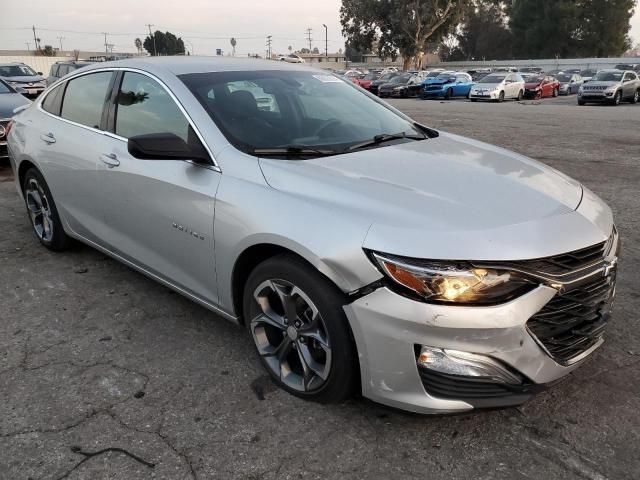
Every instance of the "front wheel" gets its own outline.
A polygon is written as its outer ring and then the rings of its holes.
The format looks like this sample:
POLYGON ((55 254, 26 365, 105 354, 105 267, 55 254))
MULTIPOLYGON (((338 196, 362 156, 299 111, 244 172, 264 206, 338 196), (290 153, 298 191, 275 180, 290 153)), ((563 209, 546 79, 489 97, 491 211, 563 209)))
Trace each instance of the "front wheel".
POLYGON ((524 96, 524 93, 521 89, 518 94, 517 101, 522 101, 524 96))
POLYGON ((558 89, 554 89, 553 92, 553 97, 555 98, 559 96, 559 91, 558 89))
POLYGON ((613 105, 616 106, 620 105, 622 101, 622 92, 623 91, 619 90, 615 93, 613 101, 613 105))
POLYGON ((356 348, 351 338, 350 329, 343 308, 345 301, 341 292, 325 277, 299 257, 287 253, 269 259, 257 266, 248 279, 244 292, 243 305, 244 318, 264 368, 281 388, 299 397, 324 403, 336 403, 348 399, 359 384, 359 371, 356 348))
POLYGON ((53 251, 61 251, 66 249, 70 245, 71 240, 64 231, 53 197, 43 176, 36 168, 31 168, 26 172, 23 184, 23 193, 27 209, 34 233, 42 245, 53 251))
POLYGON ((637 104, 640 100, 640 90, 639 90, 635 92, 633 98, 632 96, 631 103, 633 104, 637 104))
POLYGON ((504 102, 505 98, 505 92, 503 91, 501 91, 499 95, 499 100, 497 100, 501 103, 504 102))

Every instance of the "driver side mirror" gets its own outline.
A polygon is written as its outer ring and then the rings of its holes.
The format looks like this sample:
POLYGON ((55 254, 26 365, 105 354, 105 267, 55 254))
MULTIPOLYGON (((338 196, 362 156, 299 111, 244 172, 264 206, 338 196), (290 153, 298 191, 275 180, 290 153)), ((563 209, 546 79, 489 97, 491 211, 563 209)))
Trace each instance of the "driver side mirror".
POLYGON ((180 137, 172 133, 164 133, 148 134, 130 137, 127 144, 128 151, 134 158, 156 160, 191 160, 198 163, 209 164, 212 162, 205 150, 200 144, 195 148, 191 147, 180 137))
POLYGON ((44 74, 41 72, 37 72, 37 74, 42 76, 44 74))

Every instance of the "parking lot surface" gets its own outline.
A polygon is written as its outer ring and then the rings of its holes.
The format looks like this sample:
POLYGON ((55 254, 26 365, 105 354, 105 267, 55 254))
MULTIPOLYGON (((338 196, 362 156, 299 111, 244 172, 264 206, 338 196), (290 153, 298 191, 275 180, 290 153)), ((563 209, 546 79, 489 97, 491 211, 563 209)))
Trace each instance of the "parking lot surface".
POLYGON ((617 303, 603 348, 570 378, 521 407, 453 416, 419 416, 388 409, 359 398, 331 407, 305 402, 275 388, 259 365, 246 332, 98 252, 82 245, 62 254, 49 253, 36 242, 6 166, 0 174, 0 479, 197 479, 414 478, 445 479, 633 479, 640 478, 640 320, 640 270, 640 106, 578 107, 572 97, 519 103, 489 104, 410 100, 391 101, 396 107, 427 125, 503 146, 538 159, 580 180, 612 205, 623 240, 617 303))

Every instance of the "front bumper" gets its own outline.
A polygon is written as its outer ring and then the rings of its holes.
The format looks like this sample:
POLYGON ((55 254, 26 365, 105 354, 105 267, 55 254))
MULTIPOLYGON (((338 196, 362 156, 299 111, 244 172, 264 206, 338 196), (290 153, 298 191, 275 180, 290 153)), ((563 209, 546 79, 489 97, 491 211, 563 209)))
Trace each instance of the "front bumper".
POLYGON ((578 98, 586 102, 595 103, 605 103, 614 101, 615 92, 601 92, 597 91, 593 92, 587 91, 588 92, 579 93, 578 98))
POLYGON ((524 98, 531 99, 541 96, 541 91, 539 90, 525 90, 524 94, 524 98))
POLYGON ((499 99, 499 92, 495 91, 487 92, 482 92, 478 93, 472 91, 469 96, 470 99, 479 100, 485 100, 490 101, 499 99))
POLYGON ((46 84, 30 85, 28 84, 18 83, 13 86, 22 88, 27 92, 22 95, 33 98, 39 96, 46 88, 46 84))
POLYGON ((422 98, 436 98, 443 97, 445 94, 445 90, 441 88, 437 89, 435 89, 431 90, 423 89, 421 93, 422 98))
MULTIPOLYGON (((384 286, 344 307, 357 345, 360 364, 363 396, 377 402, 418 413, 447 413, 467 411, 476 408, 501 407, 521 404, 548 385, 558 381, 583 364, 603 343, 602 334, 609 317, 609 312, 615 293, 615 268, 619 251, 619 238, 615 231, 605 249, 613 263, 604 263, 601 269, 595 270, 567 292, 542 284, 526 294, 507 303, 495 306, 457 306, 430 304, 409 299, 384 286), (417 361, 421 347, 463 352, 484 356, 518 377, 520 382, 508 385, 496 381, 446 374, 426 368, 417 361)), ((584 255, 599 245, 579 252, 584 255)))

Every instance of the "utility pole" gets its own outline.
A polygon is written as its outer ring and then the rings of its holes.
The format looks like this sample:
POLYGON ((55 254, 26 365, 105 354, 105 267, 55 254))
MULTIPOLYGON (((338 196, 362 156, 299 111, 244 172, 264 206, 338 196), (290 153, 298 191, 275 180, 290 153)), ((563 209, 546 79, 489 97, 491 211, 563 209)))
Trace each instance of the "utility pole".
POLYGON ((63 39, 64 41, 65 37, 59 36, 56 38, 59 40, 60 44, 60 51, 62 54, 63 49, 62 42, 63 39))
POLYGON ((108 32, 101 32, 104 36, 105 54, 109 53, 108 52, 108 47, 107 38, 108 32))
POLYGON ((328 28, 326 24, 322 24, 325 29, 325 57, 328 57, 328 28))
POLYGON ((155 35, 152 34, 151 29, 154 25, 155 24, 146 24, 147 27, 148 25, 150 38, 154 39, 153 40, 153 52, 154 50, 153 56, 157 56, 157 52, 156 45, 155 35))
POLYGON ((266 42, 267 51, 266 49, 268 59, 271 59, 272 53, 271 47, 272 43, 272 35, 268 35, 270 36, 267 36, 267 44, 266 42))
POLYGON ((30 52, 30 42, 25 42, 26 45, 29 52, 30 52))
POLYGON ((32 26, 34 38, 34 42, 36 51, 37 52, 39 48, 39 45, 37 41, 35 26, 32 26))
POLYGON ((307 39, 309 43, 309 49, 311 53, 312 45, 312 36, 311 38, 312 29, 309 27, 306 32, 307 34, 307 39))

